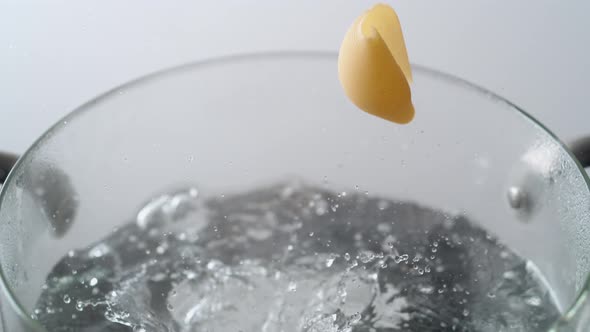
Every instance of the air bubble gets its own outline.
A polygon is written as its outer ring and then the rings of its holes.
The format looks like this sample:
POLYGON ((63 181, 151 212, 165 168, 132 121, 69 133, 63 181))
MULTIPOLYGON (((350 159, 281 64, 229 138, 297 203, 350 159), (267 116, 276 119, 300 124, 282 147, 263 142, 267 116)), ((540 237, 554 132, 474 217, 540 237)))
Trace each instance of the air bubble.
POLYGON ((75 309, 79 311, 83 311, 84 309, 84 305, 82 301, 77 301, 75 307, 75 309))

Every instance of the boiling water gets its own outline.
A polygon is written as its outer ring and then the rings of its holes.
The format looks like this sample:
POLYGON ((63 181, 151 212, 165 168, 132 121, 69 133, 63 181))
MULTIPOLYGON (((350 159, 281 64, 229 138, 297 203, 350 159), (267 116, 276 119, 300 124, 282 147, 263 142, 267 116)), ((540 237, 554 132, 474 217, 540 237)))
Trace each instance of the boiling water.
POLYGON ((155 198, 138 213, 137 218, 90 247, 69 252, 49 274, 33 316, 50 331, 68 331, 147 332, 151 331, 254 332, 467 331, 543 331, 558 317, 558 310, 534 265, 502 245, 491 235, 462 216, 451 216, 413 204, 371 197, 362 192, 335 193, 293 182, 233 195, 205 198, 191 188, 155 198))

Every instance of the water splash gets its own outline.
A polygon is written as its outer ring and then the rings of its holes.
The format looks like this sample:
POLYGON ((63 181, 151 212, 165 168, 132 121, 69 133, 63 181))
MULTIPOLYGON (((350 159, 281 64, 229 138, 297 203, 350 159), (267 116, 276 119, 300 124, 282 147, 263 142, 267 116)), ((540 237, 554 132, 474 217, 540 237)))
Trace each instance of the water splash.
POLYGON ((549 291, 530 262, 522 259, 464 217, 453 217, 409 203, 392 201, 353 191, 334 193, 297 183, 287 183, 246 193, 205 198, 191 188, 157 197, 140 210, 136 219, 97 243, 64 256, 49 275, 32 316, 51 331, 168 332, 215 331, 276 332, 494 331, 541 331, 559 315, 549 291), (338 209, 330 208, 337 201, 338 209))

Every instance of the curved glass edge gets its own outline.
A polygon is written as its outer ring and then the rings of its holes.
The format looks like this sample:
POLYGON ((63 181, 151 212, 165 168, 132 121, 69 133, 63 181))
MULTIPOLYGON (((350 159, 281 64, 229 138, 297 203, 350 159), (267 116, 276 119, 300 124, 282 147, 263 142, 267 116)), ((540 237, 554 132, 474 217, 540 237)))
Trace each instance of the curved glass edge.
MULTIPOLYGON (((30 157, 42 142, 71 119, 81 116, 93 106, 99 104, 110 97, 122 91, 140 87, 140 86, 153 80, 173 75, 184 70, 213 65, 258 59, 297 58, 324 58, 328 59, 337 57, 337 52, 331 51, 285 51, 260 52, 226 55, 200 60, 163 69, 138 77, 104 92, 76 108, 46 130, 25 152, 18 160, 8 175, 4 184, 0 188, 0 211, 4 200, 5 191, 14 180, 15 170, 20 168, 24 161, 30 157)), ((503 97, 483 87, 462 78, 418 64, 412 64, 413 69, 422 71, 430 75, 457 85, 462 85, 498 101, 515 110, 551 137, 554 141, 558 143, 574 162, 585 180, 586 186, 590 193, 590 179, 588 174, 565 143, 549 129, 525 110, 503 97)), ((29 316, 7 285, 2 267, 0 264, 0 288, 4 293, 15 313, 32 332, 47 332, 47 330, 29 316)), ((585 284, 572 306, 564 313, 564 317, 575 316, 588 299, 586 295, 590 288, 590 276, 588 276, 585 284)))
MULTIPOLYGON (((590 178, 588 173, 567 145, 555 134, 547 127, 522 108, 503 97, 483 87, 466 80, 450 74, 419 65, 412 65, 412 66, 426 72, 445 80, 459 85, 463 85, 485 95, 514 109, 523 116, 550 136, 568 155, 575 163, 586 184, 586 186, 590 192, 590 178)), ((555 323, 549 332, 561 332, 565 328, 576 328, 579 323, 577 320, 578 316, 583 315, 585 310, 590 309, 590 275, 588 275, 585 282, 576 298, 567 310, 563 313, 561 318, 555 323)))
POLYGON ((580 332, 584 331, 583 329, 590 327, 590 277, 587 281, 577 299, 570 309, 566 312, 554 323, 549 332, 580 332))

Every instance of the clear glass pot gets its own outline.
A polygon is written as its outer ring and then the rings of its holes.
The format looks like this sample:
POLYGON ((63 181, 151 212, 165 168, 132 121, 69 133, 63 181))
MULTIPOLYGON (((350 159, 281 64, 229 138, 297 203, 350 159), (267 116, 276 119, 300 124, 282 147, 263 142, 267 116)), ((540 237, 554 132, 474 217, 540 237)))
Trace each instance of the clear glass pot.
POLYGON ((68 252, 95 243, 134 216, 141 204, 157 193, 180 184, 195 184, 202 195, 220 195, 247 190, 291 175, 333 191, 350 190, 412 202, 454 215, 466 215, 524 258, 534 263, 551 287, 555 301, 563 316, 551 327, 560 331, 586 331, 590 309, 587 304, 590 263, 590 195, 587 175, 568 149, 548 130, 516 106, 494 94, 455 77, 418 66, 414 67, 413 99, 417 118, 406 126, 395 125, 357 110, 345 97, 337 79, 336 55, 331 53, 284 53, 225 57, 186 65, 141 78, 112 90, 78 108, 44 134, 19 160, 2 187, 0 199, 0 262, 4 297, 0 302, 5 332, 46 331, 31 317, 49 270, 68 252))

